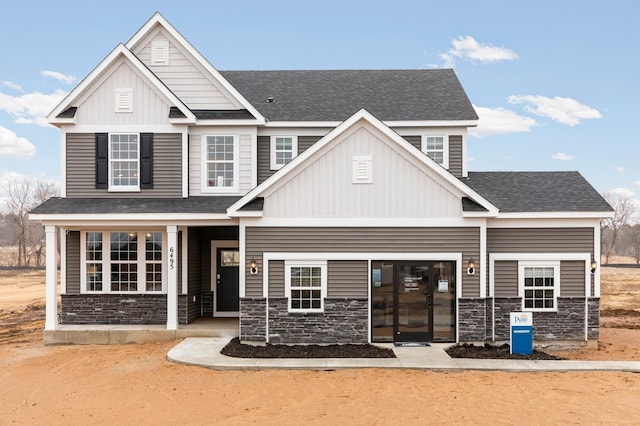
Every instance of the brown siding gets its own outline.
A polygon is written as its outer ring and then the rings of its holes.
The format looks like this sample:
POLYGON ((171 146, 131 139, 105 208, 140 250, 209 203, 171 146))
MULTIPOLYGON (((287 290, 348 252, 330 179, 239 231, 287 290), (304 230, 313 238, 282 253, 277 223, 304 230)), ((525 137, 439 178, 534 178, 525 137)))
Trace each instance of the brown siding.
MULTIPOLYGON (((398 253, 431 252, 462 252, 464 261, 471 257, 479 258, 479 228, 311 228, 289 227, 247 227, 246 232, 246 259, 255 258, 262 270, 262 252, 269 252, 385 252, 398 253)), ((463 297, 479 297, 479 274, 468 276, 464 274, 463 279, 463 297)), ((246 297, 262 297, 262 281, 260 275, 246 277, 246 297)))
POLYGON ((269 297, 283 297, 285 294, 284 261, 269 261, 269 297))
POLYGON ((81 289, 80 264, 80 231, 69 231, 66 235, 66 294, 79 294, 81 289))
POLYGON ((494 280, 495 285, 494 289, 495 297, 518 297, 518 261, 496 261, 494 267, 494 280))
POLYGON ((583 261, 561 261, 560 290, 560 295, 563 297, 585 297, 585 265, 583 261))
POLYGON ((488 253, 593 253, 593 228, 551 228, 519 229, 509 228, 501 229, 487 229, 487 245, 488 253))
POLYGON ((404 136, 403 138, 406 140, 419 150, 421 150, 422 138, 422 137, 418 135, 419 136, 404 136))
POLYGON ((189 322, 200 316, 200 306, 192 302, 194 294, 199 299, 201 291, 201 276, 200 253, 200 237, 199 233, 192 229, 189 229, 188 238, 188 295, 187 299, 188 311, 187 313, 189 322))
POLYGON ((328 261, 328 298, 368 298, 368 261, 328 261))
POLYGON ((105 189, 95 189, 95 135, 91 133, 75 134, 71 133, 67 135, 66 148, 66 175, 67 197, 72 198, 90 197, 101 198, 110 197, 125 198, 177 198, 182 196, 182 162, 181 158, 182 134, 154 134, 153 167, 154 171, 153 182, 153 189, 145 189, 139 192, 130 193, 124 192, 110 193, 105 189))
POLYGON ((449 138, 449 170, 454 176, 458 177, 462 177, 463 152, 462 151, 462 135, 450 135, 449 138))
MULTIPOLYGON (((276 172, 270 169, 270 136, 259 136, 257 140, 257 153, 258 157, 257 161, 258 173, 258 185, 276 172)), ((298 136, 298 155, 305 151, 323 136, 298 136)))

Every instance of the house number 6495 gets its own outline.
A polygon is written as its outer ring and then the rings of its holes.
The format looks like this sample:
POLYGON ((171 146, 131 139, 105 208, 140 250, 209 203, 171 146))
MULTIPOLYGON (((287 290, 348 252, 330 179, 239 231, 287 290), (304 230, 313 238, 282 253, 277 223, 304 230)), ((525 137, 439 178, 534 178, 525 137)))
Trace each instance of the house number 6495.
POLYGON ((169 247, 169 269, 172 270, 175 268, 175 250, 173 246, 171 247, 169 247))

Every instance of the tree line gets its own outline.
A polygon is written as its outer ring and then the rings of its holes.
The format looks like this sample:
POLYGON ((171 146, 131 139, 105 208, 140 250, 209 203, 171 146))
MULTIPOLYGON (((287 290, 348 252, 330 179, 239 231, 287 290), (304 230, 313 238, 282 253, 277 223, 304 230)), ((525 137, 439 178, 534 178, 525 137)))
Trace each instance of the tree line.
POLYGON ((605 219, 601 221, 601 253, 605 264, 610 262, 612 256, 628 256, 633 258, 636 264, 640 264, 640 223, 637 219, 638 207, 632 199, 615 197, 605 192, 604 197, 614 210, 613 217, 605 219))

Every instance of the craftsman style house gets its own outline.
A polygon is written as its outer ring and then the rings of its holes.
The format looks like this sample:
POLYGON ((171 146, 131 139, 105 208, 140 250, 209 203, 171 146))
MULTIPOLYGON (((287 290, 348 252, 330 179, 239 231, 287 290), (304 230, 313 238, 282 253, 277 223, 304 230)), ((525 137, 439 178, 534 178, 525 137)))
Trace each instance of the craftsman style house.
POLYGON ((535 340, 585 342, 599 337, 599 220, 611 214, 611 208, 578 172, 469 172, 466 167, 467 129, 479 120, 453 70, 218 71, 158 13, 125 44, 118 45, 49 115, 49 122, 61 129, 62 194, 33 209, 31 217, 45 224, 47 249, 46 343, 74 342, 91 330, 130 332, 130 341, 150 336, 177 337, 180 329, 203 317, 236 317, 241 340, 277 343, 476 342, 508 340, 509 311, 533 311, 535 340), (60 291, 56 288, 58 252, 60 265, 60 291))

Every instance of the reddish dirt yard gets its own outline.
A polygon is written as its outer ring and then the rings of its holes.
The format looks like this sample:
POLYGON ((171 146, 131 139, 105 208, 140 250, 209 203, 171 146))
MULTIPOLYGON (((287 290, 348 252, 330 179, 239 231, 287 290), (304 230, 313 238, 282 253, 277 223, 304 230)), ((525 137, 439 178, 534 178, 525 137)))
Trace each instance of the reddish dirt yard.
MULTIPOLYGON (((640 424, 640 374, 611 372, 542 373, 393 371, 383 370, 221 372, 173 364, 166 361, 166 353, 176 343, 106 346, 100 345, 44 347, 42 341, 44 287, 42 283, 43 272, 23 274, 0 271, 0 297, 24 291, 25 298, 0 307, 0 425, 21 424, 323 424, 426 424, 434 423, 522 424, 640 424), (29 283, 37 280, 41 295, 33 298, 29 283)), ((640 296, 640 270, 603 269, 603 327, 600 348, 559 353, 573 359, 640 360, 640 296)))

